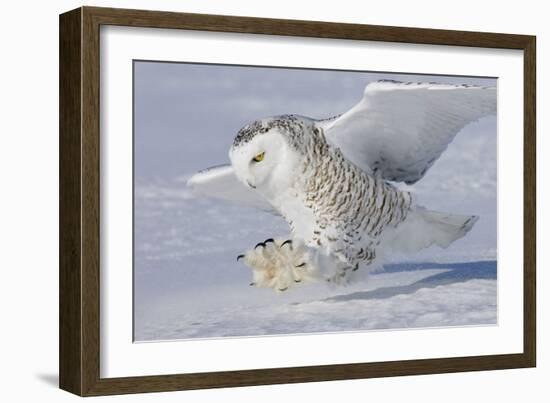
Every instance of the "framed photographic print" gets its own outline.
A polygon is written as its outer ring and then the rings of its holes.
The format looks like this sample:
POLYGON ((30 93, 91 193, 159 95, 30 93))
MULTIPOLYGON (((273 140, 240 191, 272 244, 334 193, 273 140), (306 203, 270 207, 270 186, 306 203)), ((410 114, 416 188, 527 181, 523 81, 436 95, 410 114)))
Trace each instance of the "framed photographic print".
POLYGON ((60 15, 60 388, 84 396, 529 367, 536 363, 535 342, 535 40, 534 36, 84 7, 60 15))

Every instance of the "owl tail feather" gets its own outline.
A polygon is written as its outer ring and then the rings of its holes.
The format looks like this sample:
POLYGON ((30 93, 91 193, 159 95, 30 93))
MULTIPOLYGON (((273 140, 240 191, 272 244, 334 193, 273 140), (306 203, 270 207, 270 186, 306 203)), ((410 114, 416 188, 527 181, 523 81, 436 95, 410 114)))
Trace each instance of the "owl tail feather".
POLYGON ((417 205, 409 214, 407 218, 402 224, 397 227, 397 231, 393 234, 391 242, 393 244, 393 248, 405 253, 414 252, 423 249, 432 245, 437 245, 443 248, 447 247, 456 240, 461 238, 470 231, 480 217, 473 215, 463 215, 444 213, 428 210, 417 205))

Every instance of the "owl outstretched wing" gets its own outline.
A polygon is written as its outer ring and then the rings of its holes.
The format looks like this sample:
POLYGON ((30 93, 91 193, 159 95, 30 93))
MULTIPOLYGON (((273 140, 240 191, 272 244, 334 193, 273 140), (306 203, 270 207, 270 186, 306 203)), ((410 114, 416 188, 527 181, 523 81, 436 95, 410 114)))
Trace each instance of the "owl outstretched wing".
POLYGON ((195 174, 187 181, 187 185, 191 187, 195 193, 204 196, 226 200, 243 206, 256 208, 274 213, 275 211, 266 199, 262 197, 260 193, 256 192, 239 181, 235 174, 231 165, 221 165, 202 170, 195 174))
POLYGON ((450 85, 446 84, 401 82, 390 80, 383 80, 367 84, 362 100, 350 110, 336 117, 317 121, 316 125, 324 130, 327 140, 330 144, 339 148, 347 159, 368 172, 377 172, 386 180, 412 184, 419 180, 440 156, 461 129, 471 122, 496 112, 497 96, 495 88, 465 85, 450 85))

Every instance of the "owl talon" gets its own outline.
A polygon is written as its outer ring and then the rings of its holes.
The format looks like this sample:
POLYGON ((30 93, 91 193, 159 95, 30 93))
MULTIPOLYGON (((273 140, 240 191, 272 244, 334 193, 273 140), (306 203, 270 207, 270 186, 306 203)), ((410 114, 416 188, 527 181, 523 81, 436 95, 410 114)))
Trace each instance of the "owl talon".
POLYGON ((281 248, 285 245, 288 244, 291 249, 292 247, 292 240, 289 239, 285 241, 280 245, 280 249, 281 248))
POLYGON ((263 242, 259 242, 261 243, 256 244, 254 248, 255 249, 256 249, 260 246, 264 247, 265 249, 265 243, 263 242))
POLYGON ((239 256, 238 254, 236 261, 237 259, 237 263, 241 258, 243 258, 246 256, 244 254, 240 254, 239 256))

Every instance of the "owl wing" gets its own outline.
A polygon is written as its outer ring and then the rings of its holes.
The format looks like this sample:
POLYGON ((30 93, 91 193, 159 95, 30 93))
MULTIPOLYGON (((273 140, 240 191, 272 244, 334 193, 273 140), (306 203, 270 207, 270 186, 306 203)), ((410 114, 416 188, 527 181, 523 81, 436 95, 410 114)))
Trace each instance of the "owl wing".
POLYGON ((202 170, 195 174, 187 181, 187 185, 191 187, 195 193, 204 196, 226 200, 247 207, 252 207, 275 213, 275 211, 268 201, 259 194, 248 187, 238 180, 231 165, 222 165, 202 170))
POLYGON ((411 184, 419 180, 440 156, 461 129, 471 122, 496 112, 497 97, 495 88, 464 85, 452 85, 432 83, 415 83, 384 80, 371 83, 366 86, 362 100, 350 110, 334 118, 316 121, 316 125, 323 129, 327 140, 330 144, 339 148, 347 159, 368 172, 378 172, 384 179, 411 184))

